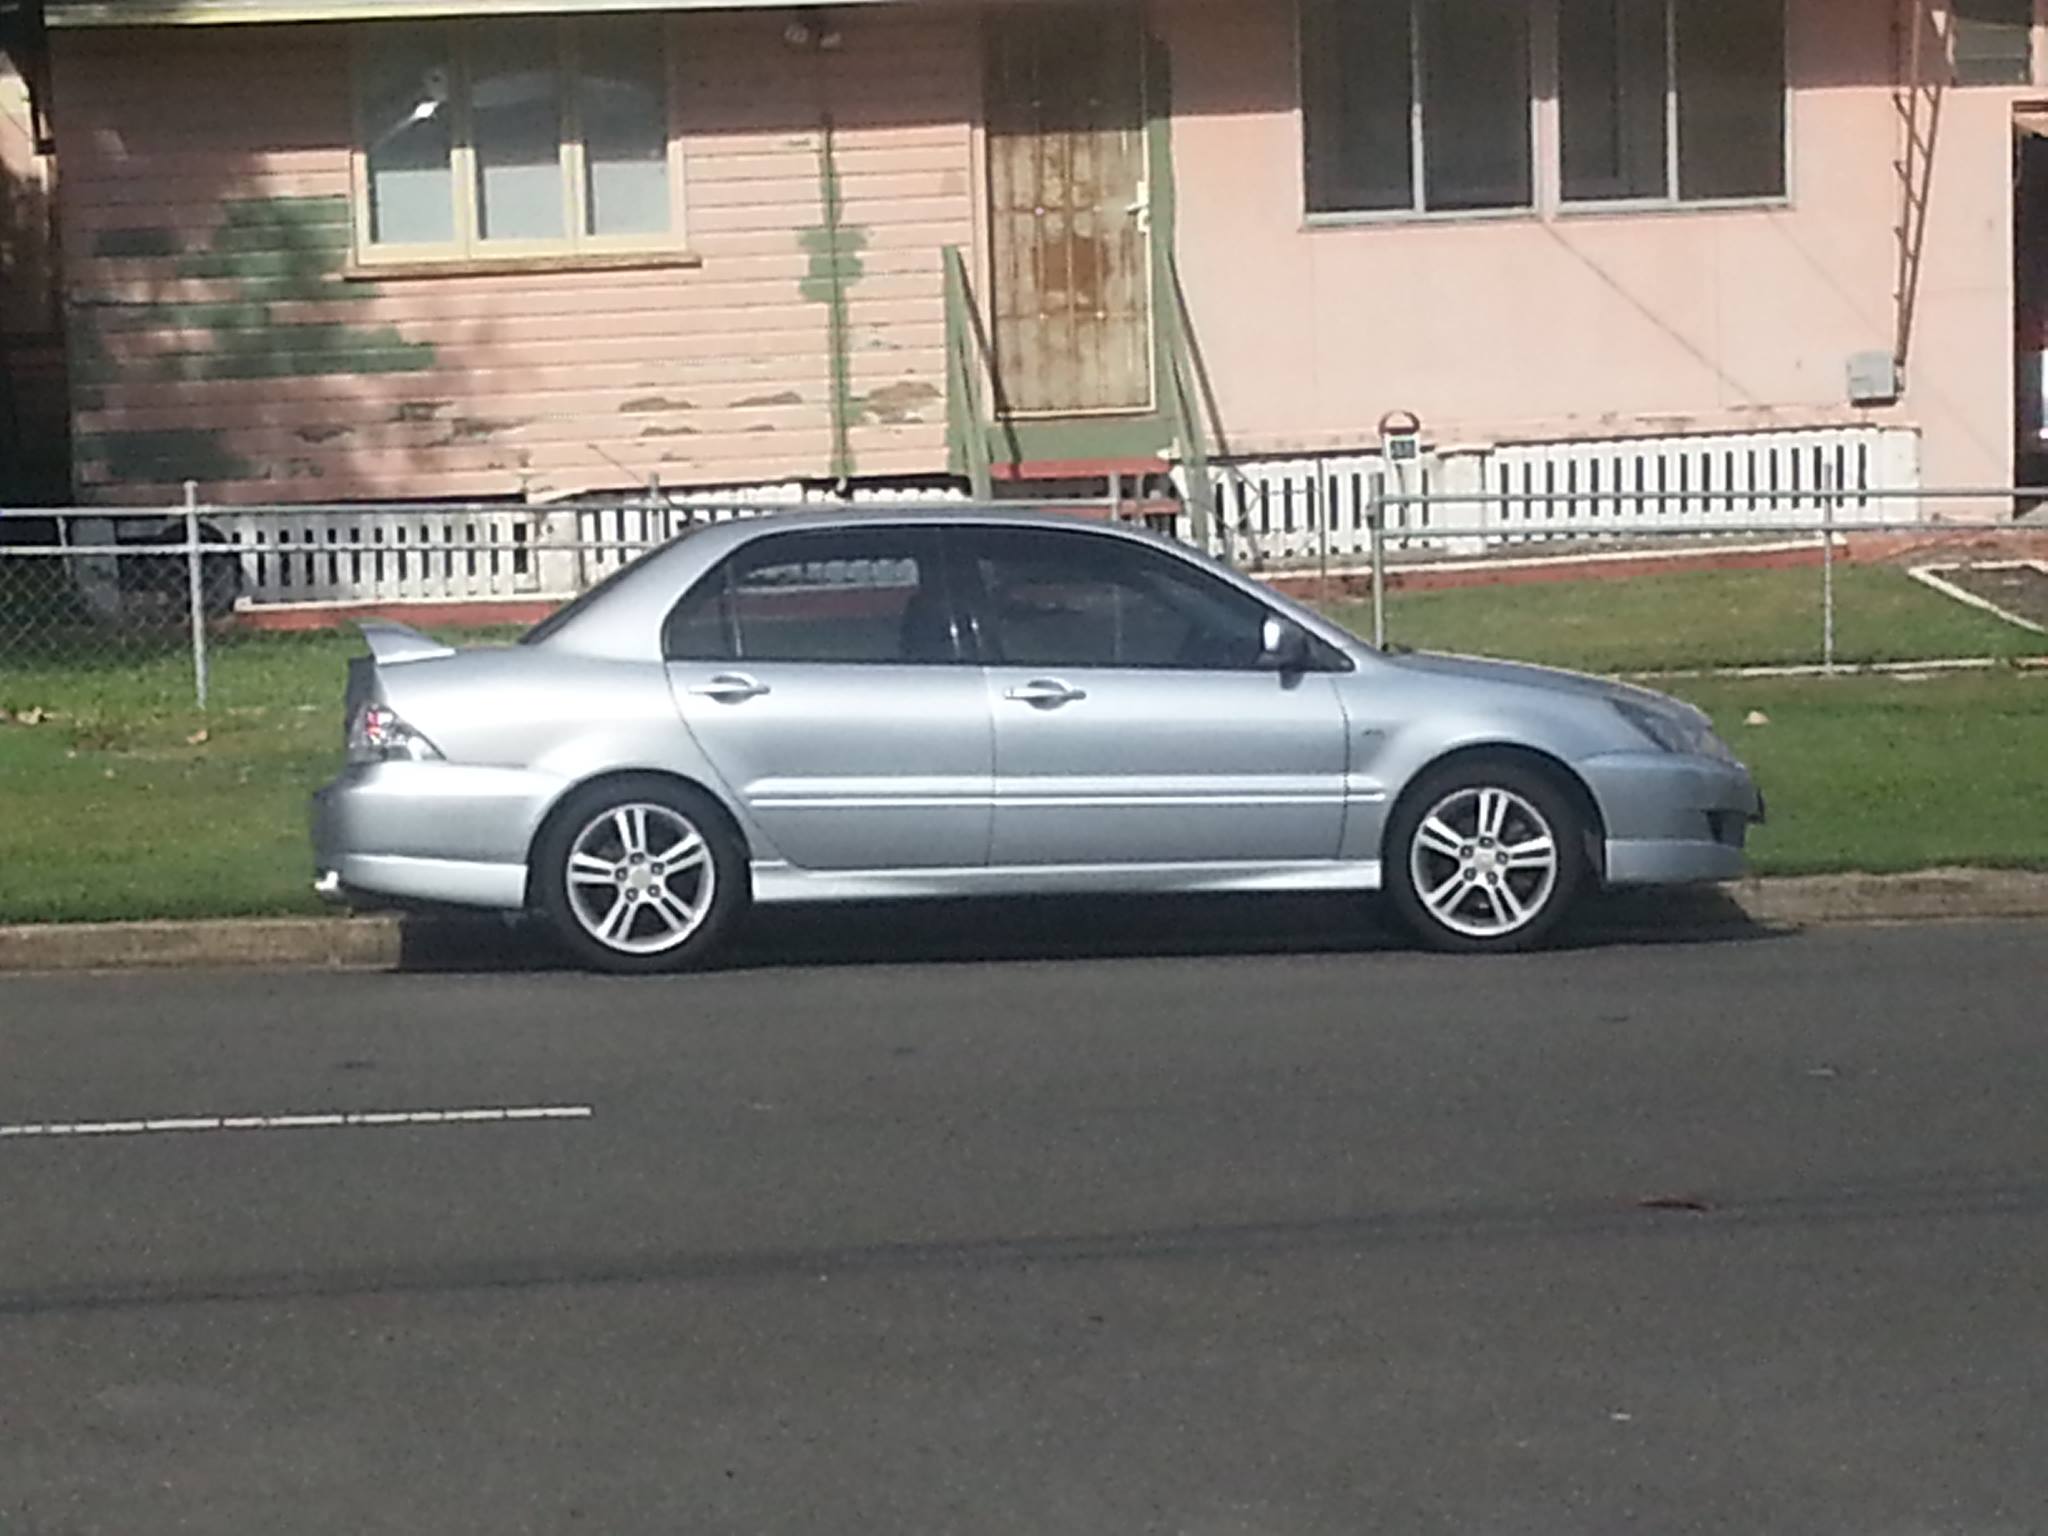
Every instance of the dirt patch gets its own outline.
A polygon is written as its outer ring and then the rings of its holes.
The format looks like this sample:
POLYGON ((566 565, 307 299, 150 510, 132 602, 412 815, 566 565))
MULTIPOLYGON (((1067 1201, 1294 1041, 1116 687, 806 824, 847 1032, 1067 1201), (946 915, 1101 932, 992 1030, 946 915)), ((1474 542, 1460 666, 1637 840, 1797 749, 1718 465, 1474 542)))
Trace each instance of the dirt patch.
POLYGON ((2048 569, 2035 565, 1974 565, 1941 572, 1945 580, 2015 616, 2048 629, 2048 569))

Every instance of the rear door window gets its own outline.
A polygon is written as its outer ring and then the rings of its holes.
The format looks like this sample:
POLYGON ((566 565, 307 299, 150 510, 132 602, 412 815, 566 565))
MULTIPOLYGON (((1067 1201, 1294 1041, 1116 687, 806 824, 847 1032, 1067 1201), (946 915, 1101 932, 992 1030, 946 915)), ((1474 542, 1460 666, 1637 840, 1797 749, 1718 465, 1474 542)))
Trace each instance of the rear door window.
POLYGON ((665 653, 670 660, 844 664, 949 664, 962 659, 937 538, 929 529, 884 528, 774 534, 748 545, 695 585, 671 614, 665 629, 665 653))

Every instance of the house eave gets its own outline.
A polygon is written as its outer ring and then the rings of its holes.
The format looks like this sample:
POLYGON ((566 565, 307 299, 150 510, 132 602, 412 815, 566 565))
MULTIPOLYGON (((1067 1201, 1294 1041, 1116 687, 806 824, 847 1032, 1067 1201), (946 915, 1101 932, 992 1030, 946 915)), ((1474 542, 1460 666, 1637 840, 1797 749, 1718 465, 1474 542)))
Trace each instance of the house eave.
MULTIPOLYGON (((68 29, 411 19, 457 16, 665 10, 787 9, 792 0, 51 0, 47 7, 47 26, 68 29)), ((829 5, 882 4, 891 0, 821 0, 829 5)))

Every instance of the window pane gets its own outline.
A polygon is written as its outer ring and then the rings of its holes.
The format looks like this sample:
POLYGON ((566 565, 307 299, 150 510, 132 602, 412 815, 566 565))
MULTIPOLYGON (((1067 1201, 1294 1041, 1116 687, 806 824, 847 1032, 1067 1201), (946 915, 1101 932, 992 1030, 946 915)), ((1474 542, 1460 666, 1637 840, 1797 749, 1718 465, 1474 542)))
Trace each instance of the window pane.
POLYGON ((367 171, 371 241, 380 244, 450 244, 455 238, 451 74, 445 31, 434 27, 379 25, 366 31, 357 79, 358 105, 367 171))
POLYGON ((1328 212, 1413 208, 1411 0, 1303 0, 1302 20, 1304 141, 1309 212, 1328 212))
POLYGON ((485 240, 540 240, 565 238, 563 174, 561 168, 561 101, 556 24, 545 22, 495 22, 471 32, 471 129, 476 160, 479 234, 485 240))
POLYGON ((1786 190, 1784 25, 1781 0, 1675 0, 1679 128, 1679 192, 1686 199, 1782 196, 1786 190))
POLYGON ((583 215, 588 233, 595 235, 663 234, 671 227, 663 32, 662 21, 635 18, 583 24, 578 35, 578 99, 587 178, 583 215))
POLYGON ((737 654, 736 634, 732 623, 728 588, 729 568, 723 566, 699 582, 672 611, 664 627, 664 656, 671 660, 730 660, 737 654))
POLYGON ((1563 0, 1560 13, 1560 44, 1563 195, 1568 199, 1662 198, 1668 196, 1666 0, 1563 0))
POLYGON ((1423 0, 1423 127, 1426 206, 1431 209, 1526 208, 1533 200, 1527 0, 1423 0))
POLYGON ((2029 84, 2032 76, 2031 33, 2033 0, 1951 0, 1956 82, 1961 85, 2029 84))
POLYGON ((897 529, 855 534, 806 535, 771 539, 740 556, 731 571, 731 606, 737 630, 739 659, 755 661, 864 663, 943 663, 957 660, 950 609, 937 559, 930 557, 931 539, 913 530, 897 529))
POLYGON ((1261 665, 1264 606, 1249 596, 1185 568, 1169 558, 1098 537, 1019 532, 975 536, 975 567, 985 594, 985 611, 997 662, 1014 666, 1251 670, 1261 665))

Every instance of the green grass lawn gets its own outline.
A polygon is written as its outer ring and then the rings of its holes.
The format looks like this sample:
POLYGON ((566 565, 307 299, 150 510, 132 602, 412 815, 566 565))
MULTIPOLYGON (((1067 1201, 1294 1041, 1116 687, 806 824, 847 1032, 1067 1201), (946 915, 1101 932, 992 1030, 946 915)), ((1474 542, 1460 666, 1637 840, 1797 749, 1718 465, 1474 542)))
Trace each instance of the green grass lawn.
POLYGON ((41 710, 50 716, 36 725, 0 724, 0 922, 312 912, 305 796, 338 766, 346 658, 363 650, 359 636, 348 633, 242 639, 216 645, 211 655, 213 706, 203 714, 194 707, 190 658, 177 649, 98 657, 82 662, 32 662, 0 669, 0 707, 16 717, 41 710))
MULTIPOLYGON (((1822 601, 1818 569, 1667 573, 1617 580, 1389 593, 1386 637, 1400 645, 1530 660, 1598 672, 1680 670, 1715 666, 1814 663, 1821 659, 1822 601)), ((1845 663, 1979 656, 2009 657, 2048 654, 2048 639, 1930 592, 1896 568, 1842 565, 1836 571, 1837 655, 1845 663)), ((1371 610, 1365 603, 1342 603, 1328 610, 1355 633, 1371 636, 1371 610)))
MULTIPOLYGON (((213 707, 203 715, 192 706, 189 660, 176 649, 83 663, 27 662, 0 669, 0 710, 49 712, 38 725, 0 724, 0 922, 312 912, 304 797, 338 766, 345 660, 363 647, 351 632, 223 640, 212 652, 213 707)), ((1671 686, 1710 711, 1761 777, 1773 815, 1752 846, 1760 873, 1906 869, 1944 864, 2048 866, 2048 677, 2001 671, 1904 681, 1887 678, 1683 680, 1671 686), (1766 727, 1741 723, 1753 709, 1770 716, 1766 727)), ((1395 595, 1393 637, 1420 646, 1472 650, 1608 671, 1809 657, 1812 571, 1686 574, 1616 582, 1395 595)), ((1847 568, 1841 574, 1844 653, 1874 657, 2033 653, 2042 639, 1928 594, 1892 570, 1847 568)), ((1354 606, 1345 618, 1363 629, 1370 619, 1354 606)))
POLYGON ((1752 836, 1751 859, 1757 873, 1892 872, 1947 865, 2048 868, 2048 675, 2037 672, 1926 674, 1924 681, 1877 676, 1754 680, 1686 679, 1669 689, 1706 709, 1758 777, 1768 800, 1771 821, 1752 836), (1768 725, 1744 725, 1752 711, 1768 716, 1768 725))

